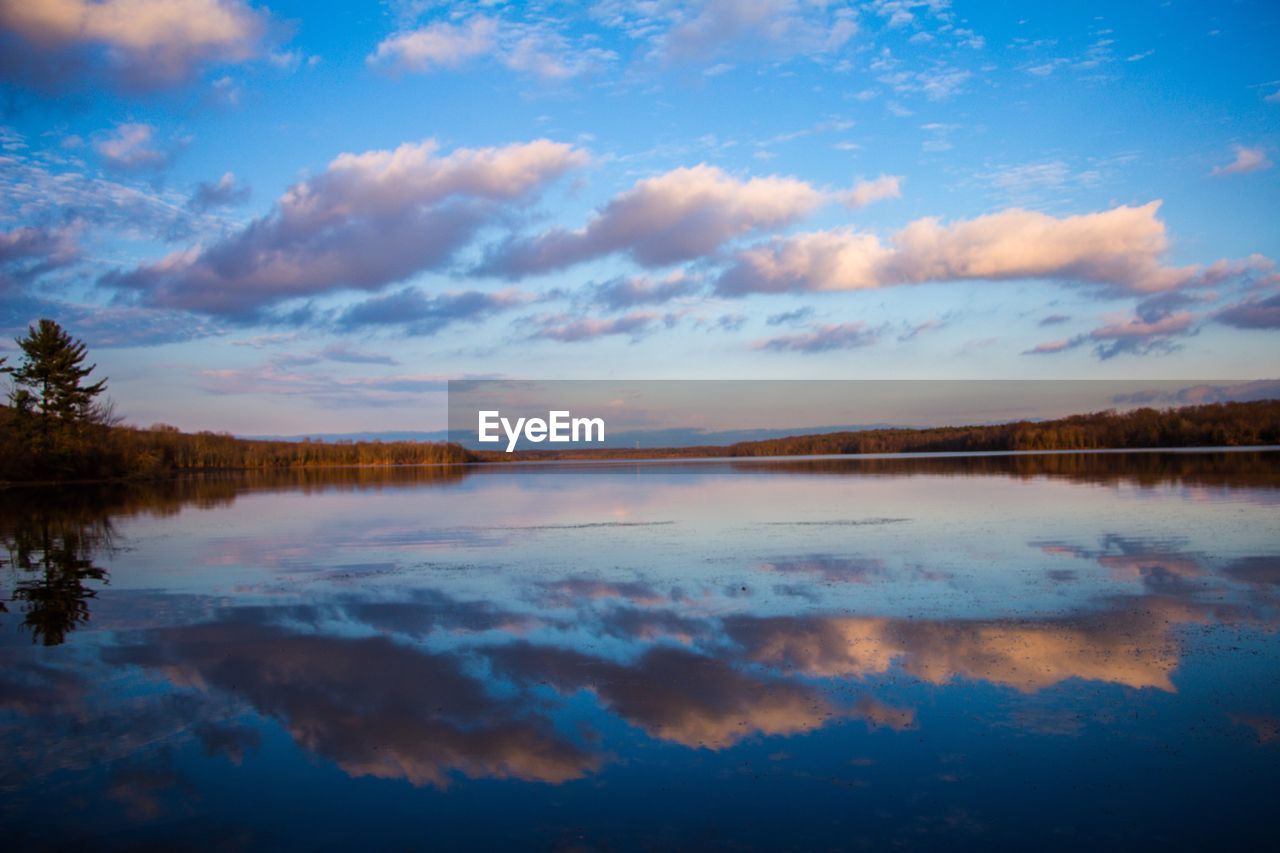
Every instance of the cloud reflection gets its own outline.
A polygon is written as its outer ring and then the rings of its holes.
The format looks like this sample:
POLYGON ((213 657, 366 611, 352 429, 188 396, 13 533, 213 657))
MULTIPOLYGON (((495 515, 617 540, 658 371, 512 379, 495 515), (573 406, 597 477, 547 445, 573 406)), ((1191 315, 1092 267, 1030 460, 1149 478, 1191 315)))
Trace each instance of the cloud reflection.
POLYGON ((226 622, 149 631, 145 643, 109 651, 115 662, 139 664, 163 674, 174 686, 223 691, 243 699, 259 713, 279 720, 301 747, 334 760, 348 775, 406 779, 414 785, 448 786, 454 773, 471 778, 507 778, 556 783, 582 776, 600 766, 600 758, 578 746, 540 719, 521 716, 513 705, 488 695, 480 681, 465 673, 460 658, 411 649, 382 637, 350 638, 297 633, 272 625, 226 622))

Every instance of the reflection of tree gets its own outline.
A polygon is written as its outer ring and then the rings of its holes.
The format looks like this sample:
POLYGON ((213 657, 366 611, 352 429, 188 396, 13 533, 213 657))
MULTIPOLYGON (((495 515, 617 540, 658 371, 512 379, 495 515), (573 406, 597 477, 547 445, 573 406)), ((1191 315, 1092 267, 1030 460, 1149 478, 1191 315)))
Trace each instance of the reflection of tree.
POLYGON ((89 599, 96 598, 97 590, 89 582, 108 583, 107 571, 93 563, 94 555, 98 550, 111 548, 112 530, 109 520, 104 517, 88 517, 79 513, 32 509, 10 520, 3 532, 10 563, 17 571, 10 601, 20 603, 24 616, 23 627, 32 631, 32 640, 50 646, 64 643, 67 633, 90 620, 89 599))

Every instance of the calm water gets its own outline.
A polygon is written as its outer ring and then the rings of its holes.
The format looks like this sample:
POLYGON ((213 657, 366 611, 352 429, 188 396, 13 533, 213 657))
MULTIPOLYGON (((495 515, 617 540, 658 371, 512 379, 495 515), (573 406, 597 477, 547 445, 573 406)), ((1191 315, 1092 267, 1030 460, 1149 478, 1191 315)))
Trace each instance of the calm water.
POLYGON ((0 576, 7 612, 0 614, 0 817, 5 848, 183 846, 222 848, 781 848, 1085 846, 1200 848, 1273 843, 1280 742, 1280 452, 573 466, 334 472, 286 477, 191 480, 148 489, 11 490, 0 495, 0 533, 8 549, 0 576))

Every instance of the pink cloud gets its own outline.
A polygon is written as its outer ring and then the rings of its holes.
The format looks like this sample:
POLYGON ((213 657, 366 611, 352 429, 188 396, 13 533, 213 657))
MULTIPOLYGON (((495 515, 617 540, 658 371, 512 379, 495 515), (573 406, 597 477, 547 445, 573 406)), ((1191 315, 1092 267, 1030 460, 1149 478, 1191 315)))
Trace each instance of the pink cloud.
POLYGON ((1243 174, 1268 169, 1273 165, 1266 155, 1264 149, 1260 147, 1250 148, 1236 144, 1234 148, 1236 155, 1235 160, 1226 165, 1215 167, 1211 174, 1217 176, 1243 174))
POLYGON ((739 180, 712 166, 683 167, 640 182, 602 207, 581 230, 553 229, 532 239, 508 243, 490 255, 481 271, 513 278, 556 270, 611 253, 625 253, 644 266, 660 266, 709 255, 730 239, 753 232, 787 225, 812 212, 827 200, 827 194, 802 181, 781 176, 739 180))
POLYGON ((1160 201, 1137 207, 1122 206, 1107 211, 1060 218, 1016 208, 947 225, 933 217, 916 220, 894 234, 886 245, 876 236, 846 228, 801 234, 743 250, 718 283, 722 293, 871 289, 895 285, 964 280, 1051 279, 1092 283, 1142 293, 1170 290, 1192 282, 1198 267, 1165 267, 1160 261, 1169 246, 1164 225, 1156 216, 1160 201))
POLYGON ((175 84, 189 78, 201 65, 242 62, 261 54, 268 27, 268 16, 236 0, 59 0, 52 2, 9 2, 0 4, 0 29, 16 35, 23 43, 24 76, 50 79, 66 74, 66 66, 100 63, 131 85, 146 88, 175 84))
POLYGON ((498 148, 458 149, 441 156, 434 140, 336 157, 324 172, 286 190, 270 212, 209 247, 192 247, 128 272, 107 276, 103 283, 140 292, 149 304, 244 318, 280 301, 347 289, 374 290, 427 269, 440 267, 485 224, 501 214, 502 204, 521 204, 545 185, 587 160, 585 152, 568 145, 543 139, 498 148))

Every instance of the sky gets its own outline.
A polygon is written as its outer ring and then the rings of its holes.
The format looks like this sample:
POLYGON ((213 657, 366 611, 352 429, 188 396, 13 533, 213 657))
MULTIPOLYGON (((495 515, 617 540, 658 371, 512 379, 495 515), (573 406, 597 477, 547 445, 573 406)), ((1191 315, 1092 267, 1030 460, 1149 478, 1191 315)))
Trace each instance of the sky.
POLYGON ((444 429, 446 379, 466 378, 599 379, 1260 379, 1280 377, 1280 169, 1280 7, 1268 2, 997 3, 803 0, 533 2, 248 3, 241 0, 0 0, 0 356, 37 318, 51 317, 87 343, 120 413, 130 422, 261 435, 444 429))

